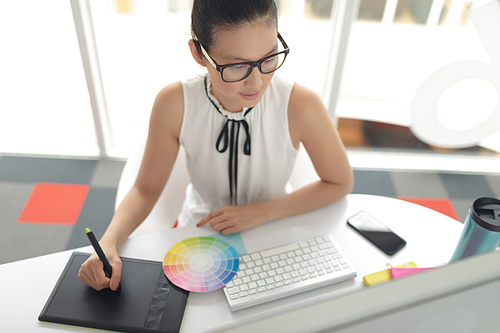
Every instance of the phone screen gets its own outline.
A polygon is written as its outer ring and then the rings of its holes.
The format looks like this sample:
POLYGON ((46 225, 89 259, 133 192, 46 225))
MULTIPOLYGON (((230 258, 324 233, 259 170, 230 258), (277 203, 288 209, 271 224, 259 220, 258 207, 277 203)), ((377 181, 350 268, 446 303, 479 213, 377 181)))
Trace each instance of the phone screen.
POLYGON ((407 243, 404 240, 365 211, 361 211, 347 220, 348 224, 379 248, 387 254, 391 255, 395 253, 407 243))

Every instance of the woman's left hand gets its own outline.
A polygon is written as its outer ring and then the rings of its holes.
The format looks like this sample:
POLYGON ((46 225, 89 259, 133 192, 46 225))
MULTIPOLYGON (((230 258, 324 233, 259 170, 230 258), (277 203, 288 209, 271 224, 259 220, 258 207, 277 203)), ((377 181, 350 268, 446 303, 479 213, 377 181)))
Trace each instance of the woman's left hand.
POLYGON ((216 210, 209 214, 196 225, 200 227, 208 223, 215 230, 225 235, 253 228, 266 222, 263 214, 259 212, 254 205, 236 206, 227 205, 216 210))

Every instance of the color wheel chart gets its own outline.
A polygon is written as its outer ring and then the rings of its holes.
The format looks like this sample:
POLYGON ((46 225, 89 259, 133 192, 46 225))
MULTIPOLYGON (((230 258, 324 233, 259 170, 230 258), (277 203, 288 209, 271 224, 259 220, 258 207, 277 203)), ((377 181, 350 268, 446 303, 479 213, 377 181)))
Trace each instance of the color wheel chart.
POLYGON ((201 292, 206 292, 218 289, 222 287, 226 284, 236 275, 239 265, 239 259, 236 251, 229 243, 213 237, 194 237, 183 240, 171 247, 164 257, 163 266, 164 271, 169 280, 177 286, 188 291, 201 292))

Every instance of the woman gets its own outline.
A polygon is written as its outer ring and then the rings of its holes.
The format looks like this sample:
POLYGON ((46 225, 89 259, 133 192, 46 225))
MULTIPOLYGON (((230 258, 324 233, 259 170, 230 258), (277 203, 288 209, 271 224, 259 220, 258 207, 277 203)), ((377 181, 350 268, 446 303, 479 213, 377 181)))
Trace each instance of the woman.
POLYGON ((166 184, 175 161, 180 145, 184 145, 191 182, 187 189, 185 202, 178 219, 179 227, 195 222, 199 227, 208 224, 216 231, 227 234, 246 230, 276 219, 303 213, 328 205, 342 198, 352 190, 353 178, 344 147, 333 123, 319 96, 303 86, 274 77, 275 70, 282 66, 290 50, 277 28, 277 12, 274 0, 194 0, 192 14, 192 38, 189 42, 191 53, 196 62, 207 69, 208 74, 166 86, 159 93, 153 106, 147 143, 141 167, 136 182, 117 210, 100 243, 113 269, 113 277, 107 278, 104 274, 101 263, 95 253, 83 264, 79 274, 82 281, 97 290, 109 287, 114 291, 118 287, 121 276, 121 262, 117 252, 119 247, 150 212, 166 184), (320 180, 292 192, 287 185, 300 143, 304 146, 312 161, 320 180))

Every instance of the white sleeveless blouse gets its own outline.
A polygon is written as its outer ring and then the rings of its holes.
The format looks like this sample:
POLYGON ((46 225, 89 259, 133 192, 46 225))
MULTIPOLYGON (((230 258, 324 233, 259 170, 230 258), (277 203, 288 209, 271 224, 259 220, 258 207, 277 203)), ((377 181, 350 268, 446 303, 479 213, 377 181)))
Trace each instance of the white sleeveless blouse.
POLYGON ((280 197, 292 191, 288 183, 298 151, 293 146, 289 132, 288 117, 288 105, 293 83, 274 76, 270 84, 259 102, 255 107, 236 113, 226 111, 211 93, 211 83, 208 76, 198 76, 181 82, 184 96, 184 112, 180 135, 180 143, 185 149, 187 166, 191 182, 186 189, 186 196, 178 221, 179 226, 196 223, 211 212, 225 205, 247 205, 280 197))

